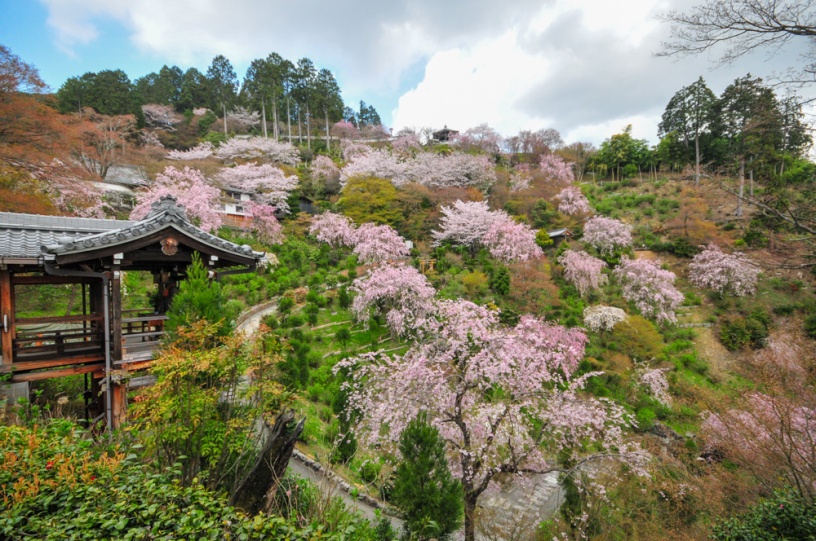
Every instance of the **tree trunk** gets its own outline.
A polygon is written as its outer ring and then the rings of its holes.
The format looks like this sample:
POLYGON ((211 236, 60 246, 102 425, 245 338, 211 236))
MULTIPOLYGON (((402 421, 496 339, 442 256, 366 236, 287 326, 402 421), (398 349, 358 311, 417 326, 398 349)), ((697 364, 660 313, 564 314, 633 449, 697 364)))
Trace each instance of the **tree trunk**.
POLYGON ((224 135, 226 136, 228 132, 227 131, 227 117, 226 113, 225 102, 222 101, 223 121, 224 135))
POLYGON ((268 139, 267 123, 266 119, 265 104, 265 100, 262 96, 262 122, 264 137, 268 139))
POLYGON ((311 147, 310 124, 310 112, 309 107, 307 102, 306 115, 306 119, 307 141, 307 147, 310 151, 311 147))
POLYGON ((279 414, 271 427, 263 420, 265 440, 263 447, 252 468, 240 482, 229 500, 229 505, 238 507, 250 515, 254 515, 262 511, 268 511, 276 493, 278 482, 282 478, 290 460, 297 439, 303 430, 305 419, 295 422, 294 411, 290 409, 279 414))
POLYGON ((753 199, 754 193, 754 172, 752 168, 749 172, 750 186, 750 195, 753 199))
POLYGON ((475 541, 475 517, 476 505, 478 497, 472 495, 466 494, 464 500, 464 541, 475 541))
POLYGON ((297 120, 298 134, 298 138, 299 144, 302 144, 302 135, 301 124, 300 107, 298 107, 297 110, 297 120))
POLYGON ((699 186, 700 180, 700 157, 699 140, 699 136, 697 133, 695 136, 695 186, 699 186))
POLYGON ((324 110, 325 117, 326 139, 327 151, 329 152, 331 151, 330 142, 330 131, 327 110, 324 110))
POLYGON ((276 98, 273 97, 273 132, 275 140, 279 140, 279 131, 278 118, 276 102, 276 98))
POLYGON ((745 182, 745 160, 744 156, 740 156, 739 177, 739 187, 738 204, 737 209, 735 215, 739 217, 743 217, 743 202, 745 182))
POLYGON ((291 121, 290 103, 290 99, 287 95, 287 122, 288 134, 288 138, 290 145, 292 142, 291 121))

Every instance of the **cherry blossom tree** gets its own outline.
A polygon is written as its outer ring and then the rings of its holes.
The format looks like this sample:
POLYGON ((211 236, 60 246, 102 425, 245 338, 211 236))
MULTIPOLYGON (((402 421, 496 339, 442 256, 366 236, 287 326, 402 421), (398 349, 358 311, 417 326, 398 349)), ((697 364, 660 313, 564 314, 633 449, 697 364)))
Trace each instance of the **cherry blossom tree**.
POLYGON ((205 231, 215 232, 222 223, 222 214, 217 210, 220 200, 220 190, 208 184, 200 171, 187 167, 181 170, 169 166, 161 173, 157 175, 155 180, 149 188, 136 194, 137 203, 130 215, 131 219, 139 220, 144 218, 150 212, 152 203, 159 200, 163 196, 170 195, 176 197, 178 203, 185 206, 188 217, 205 231))
POLYGON ((351 161, 356 155, 365 154, 372 151, 372 147, 362 143, 358 143, 348 140, 343 140, 341 143, 341 148, 344 160, 351 161))
POLYGON ((272 205, 285 212, 289 210, 287 199, 292 191, 296 189, 299 181, 296 175, 287 176, 280 168, 271 164, 264 164, 249 163, 223 169, 218 174, 219 180, 228 187, 238 188, 243 191, 252 194, 256 201, 272 205))
POLYGON ((103 201, 104 191, 99 183, 86 180, 82 177, 81 171, 55 158, 48 163, 30 164, 26 167, 34 177, 42 181, 45 186, 45 190, 54 206, 63 212, 82 217, 102 218, 106 216, 106 206, 103 201))
POLYGON ((327 243, 334 247, 338 247, 342 246, 353 247, 356 243, 355 229, 350 219, 340 214, 329 212, 325 212, 312 218, 312 224, 310 228, 309 233, 319 241, 327 243))
POLYGON ((529 164, 519 164, 511 175, 509 184, 511 192, 517 192, 529 188, 532 180, 532 172, 529 164))
POLYGON ((261 241, 270 244, 281 244, 283 241, 283 233, 281 224, 275 215, 276 208, 270 205, 254 202, 250 202, 246 207, 248 214, 251 218, 252 230, 261 241))
POLYGON ((701 252, 695 255, 689 266, 689 281, 697 287, 710 289, 722 295, 728 292, 736 296, 746 296, 755 292, 760 269, 741 252, 730 254, 724 253, 716 244, 710 244, 701 252))
POLYGON ((663 405, 670 406, 672 402, 671 396, 668 391, 669 384, 666 378, 666 373, 671 369, 667 368, 640 368, 636 373, 639 386, 643 388, 650 395, 663 405))
POLYGON ((491 211, 486 202, 464 202, 458 199, 451 207, 441 206, 442 217, 440 221, 440 230, 431 232, 437 246, 446 241, 456 245, 468 246, 472 249, 481 244, 490 227, 498 220, 512 220, 504 211, 491 211))
POLYGON ((399 161, 396 156, 384 149, 371 149, 366 152, 361 152, 352 156, 348 164, 342 169, 341 176, 341 180, 343 183, 350 178, 357 177, 371 177, 382 178, 390 180, 397 185, 402 184, 404 180, 404 164, 399 161))
POLYGON ((360 322, 367 322, 371 315, 384 315, 388 326, 394 335, 403 336, 420 330, 426 326, 427 319, 433 312, 435 291, 426 278, 413 267, 402 265, 390 265, 386 264, 369 271, 365 276, 355 280, 350 289, 356 293, 351 308, 354 319, 360 322))
POLYGON ((676 319, 674 311, 684 300, 684 295, 674 287, 675 274, 669 271, 661 269, 658 262, 642 259, 631 259, 624 257, 618 267, 614 269, 613 273, 623 287, 623 295, 626 300, 632 302, 644 316, 651 317, 661 323, 669 322, 674 323, 676 319))
POLYGON ((331 136, 341 139, 356 139, 360 137, 359 131, 355 125, 346 121, 340 121, 332 125, 330 132, 331 136))
POLYGON ((627 316, 624 310, 619 308, 601 305, 586 307, 583 313, 584 323, 592 332, 610 331, 616 324, 626 320, 627 316))
MULTIPOLYGON (((361 442, 395 452, 399 434, 421 410, 446 443, 450 468, 463 484, 465 515, 465 541, 475 540, 474 515, 478 499, 497 474, 560 471, 573 472, 588 460, 613 455, 625 458, 635 472, 645 474, 646 454, 636 445, 624 441, 622 428, 631 423, 623 409, 609 401, 578 395, 590 375, 573 378, 587 341, 583 332, 554 325, 526 315, 514 328, 499 324, 497 313, 464 300, 438 302, 435 322, 426 339, 415 342, 403 356, 388 357, 382 352, 366 354, 339 362, 335 370, 349 373, 349 409, 360 413, 355 429, 361 442), (601 452, 588 457, 579 451, 592 446, 601 452), (546 457, 565 457, 566 466, 546 457)), ((584 468, 581 472, 592 476, 592 469, 584 468)))
POLYGON ((632 245, 631 227, 618 220, 601 216, 592 217, 585 225, 582 240, 591 245, 602 254, 612 255, 616 250, 625 248, 632 245))
POLYGON ((572 183, 575 179, 574 175, 573 164, 564 160, 555 154, 551 153, 541 155, 539 166, 541 173, 548 179, 553 182, 567 184, 572 183))
POLYGON ((577 187, 571 186, 562 190, 555 196, 560 202, 558 208, 559 212, 566 215, 581 214, 587 214, 593 212, 588 200, 577 187))
POLYGON ((312 177, 326 181, 335 181, 340 179, 340 169, 335 164, 333 160, 327 156, 323 155, 318 155, 313 161, 311 165, 310 170, 312 177))
POLYGON ((227 114, 227 122, 234 128, 241 131, 246 131, 261 124, 261 120, 260 113, 257 111, 251 111, 241 106, 237 106, 227 114))
POLYGON ((251 159, 258 158, 268 159, 275 162, 291 165, 296 165, 300 160, 298 149, 286 142, 280 142, 270 138, 258 137, 241 138, 235 137, 224 142, 214 151, 214 155, 220 159, 231 162, 237 158, 251 159))
POLYGON ((772 337, 767 346, 744 360, 744 369, 761 390, 736 397, 724 411, 711 412, 703 424, 702 431, 709 450, 717 450, 757 477, 765 486, 778 488, 787 485, 808 501, 816 500, 816 395, 811 368, 815 359, 812 346, 802 344, 791 334, 781 333, 776 337, 772 337))
POLYGON ((373 223, 364 223, 354 232, 354 252, 362 263, 375 263, 407 257, 409 252, 405 240, 391 227, 387 225, 377 225, 373 223))
POLYGON ((413 133, 407 133, 397 136, 392 143, 392 149, 395 154, 401 157, 406 158, 413 156, 423 148, 417 134, 413 133))
POLYGON ((537 231, 524 224, 517 223, 509 219, 498 219, 492 223, 481 242, 489 251, 492 256, 507 263, 518 261, 525 261, 538 258, 543 256, 543 251, 536 242, 536 235, 537 231))
POLYGON ((483 123, 473 128, 470 128, 463 132, 454 136, 452 141, 464 150, 470 151, 475 150, 494 154, 500 151, 503 140, 500 134, 486 124, 483 123))
POLYGON ((186 151, 171 150, 166 157, 169 160, 187 161, 192 160, 201 160, 209 158, 213 155, 214 149, 212 143, 207 142, 203 142, 186 151))
POLYGON ((597 290, 607 282, 608 278, 602 271, 607 266, 605 262, 582 251, 565 250, 558 259, 558 263, 564 267, 564 275, 566 280, 574 285, 578 290, 582 298, 592 290, 597 290))
POLYGON ((486 189, 495 182, 496 177, 493 163, 485 156, 477 156, 461 153, 454 153, 444 156, 431 152, 419 152, 415 155, 405 155, 392 153, 385 149, 370 149, 352 155, 342 171, 341 178, 343 182, 352 177, 374 177, 387 179, 398 187, 410 182, 414 182, 433 188, 458 187, 476 187, 480 189, 486 189))

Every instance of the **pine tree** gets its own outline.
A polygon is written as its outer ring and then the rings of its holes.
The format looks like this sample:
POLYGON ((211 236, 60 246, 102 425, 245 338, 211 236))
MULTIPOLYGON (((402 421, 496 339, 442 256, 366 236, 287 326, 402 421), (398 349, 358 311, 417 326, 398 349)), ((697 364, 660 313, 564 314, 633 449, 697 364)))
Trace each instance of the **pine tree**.
POLYGON ((436 428, 428 424, 427 416, 421 412, 415 419, 410 422, 400 436, 399 449, 403 459, 396 471, 396 477, 392 499, 405 513, 405 524, 406 534, 411 538, 427 539, 432 537, 443 539, 458 528, 462 520, 463 502, 461 483, 453 478, 449 470, 445 452, 445 445, 436 428))
POLYGON ((238 314, 228 313, 226 306, 226 298, 223 294, 219 283, 210 280, 208 271, 205 267, 198 253, 194 251, 191 264, 187 269, 187 279, 180 284, 179 292, 173 297, 167 316, 166 329, 171 339, 179 327, 186 326, 201 320, 205 320, 213 324, 218 324, 218 333, 221 337, 231 333, 233 329, 232 319, 238 314))

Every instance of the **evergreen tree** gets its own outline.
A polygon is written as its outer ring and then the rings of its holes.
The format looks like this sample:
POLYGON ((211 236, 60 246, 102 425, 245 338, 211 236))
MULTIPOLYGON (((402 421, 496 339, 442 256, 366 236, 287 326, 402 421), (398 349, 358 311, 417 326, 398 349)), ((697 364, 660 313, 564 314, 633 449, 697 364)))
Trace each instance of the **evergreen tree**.
POLYGON ((218 325, 218 332, 219 336, 225 336, 233 331, 233 319, 237 314, 230 312, 226 307, 226 298, 222 292, 220 283, 210 280, 208 271, 204 265, 198 253, 194 252, 192 258, 192 262, 187 269, 187 279, 180 284, 179 291, 173 298, 169 309, 167 313, 168 317, 165 327, 169 336, 173 338, 177 329, 182 326, 186 326, 201 320, 218 325))
POLYGON ((410 422, 400 436, 399 448, 402 460, 396 471, 396 476, 392 500, 405 512, 405 529, 408 536, 417 539, 439 538, 444 539, 459 527, 462 519, 463 499, 461 483, 453 478, 449 470, 445 452, 445 445, 436 428, 428 424, 427 416, 421 412, 415 419, 410 422))

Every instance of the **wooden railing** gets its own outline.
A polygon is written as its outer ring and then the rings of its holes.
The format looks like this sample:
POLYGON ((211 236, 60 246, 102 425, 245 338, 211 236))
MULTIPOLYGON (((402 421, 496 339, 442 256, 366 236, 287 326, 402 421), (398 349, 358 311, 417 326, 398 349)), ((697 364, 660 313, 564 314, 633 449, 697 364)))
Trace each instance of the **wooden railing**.
POLYGON ((132 317, 122 317, 122 332, 123 358, 120 364, 152 360, 154 351, 158 348, 165 333, 164 328, 164 323, 168 318, 164 315, 150 314, 142 315, 138 314, 132 317))
POLYGON ((74 364, 72 360, 81 363, 104 359, 104 334, 101 328, 102 316, 79 316, 27 318, 15 320, 16 337, 13 341, 13 362, 16 370, 30 370, 70 364, 74 364), (53 329, 30 327, 35 325, 40 326, 49 324, 71 325, 67 329, 53 329))

